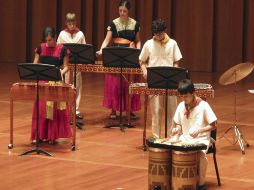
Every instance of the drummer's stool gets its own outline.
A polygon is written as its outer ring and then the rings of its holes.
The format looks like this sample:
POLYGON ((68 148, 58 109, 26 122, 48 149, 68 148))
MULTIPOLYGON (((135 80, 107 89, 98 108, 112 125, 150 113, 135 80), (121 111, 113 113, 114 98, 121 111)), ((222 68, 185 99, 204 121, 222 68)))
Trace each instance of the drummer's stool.
POLYGON ((209 149, 208 150, 207 154, 212 153, 213 153, 213 157, 215 169, 216 173, 218 186, 221 186, 221 183, 218 169, 216 157, 216 146, 215 144, 217 131, 216 129, 212 131, 211 130, 211 134, 210 137, 212 138, 209 149))

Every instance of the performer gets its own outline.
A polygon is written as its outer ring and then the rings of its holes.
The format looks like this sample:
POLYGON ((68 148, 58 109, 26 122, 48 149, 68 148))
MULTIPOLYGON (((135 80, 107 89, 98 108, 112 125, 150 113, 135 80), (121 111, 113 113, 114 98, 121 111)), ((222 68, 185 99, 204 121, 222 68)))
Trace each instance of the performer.
MULTIPOLYGON (((139 57, 140 62, 143 73, 143 76, 146 80, 147 76, 147 67, 168 66, 174 67, 178 67, 180 59, 182 58, 182 56, 176 41, 172 39, 165 33, 166 27, 165 21, 160 19, 152 22, 152 30, 153 38, 147 41, 144 45, 142 49, 141 53, 139 57)), ((165 96, 149 96, 151 110, 152 118, 152 133, 155 138, 161 138, 162 113, 164 109, 164 102, 165 96)), ((175 111, 177 102, 176 97, 170 96, 169 95, 168 100, 169 116, 167 125, 168 129, 171 126, 172 122, 173 115, 175 111)))
POLYGON ((200 155, 199 174, 199 190, 205 190, 206 188, 205 184, 206 172, 208 163, 206 155, 210 142, 210 132, 216 128, 216 124, 217 120, 216 116, 207 102, 196 96, 195 95, 195 89, 193 84, 189 79, 185 79, 179 82, 178 88, 178 92, 182 95, 184 101, 179 104, 176 110, 174 117, 174 127, 172 128, 173 142, 179 141, 197 143, 202 143, 208 146, 207 150, 201 151, 200 155))
MULTIPOLYGON (((85 36, 84 36, 83 32, 79 30, 76 25, 76 17, 75 13, 67 13, 66 16, 66 22, 65 20, 66 29, 62 30, 57 40, 57 43, 60 44, 69 43, 86 44, 85 36)), ((76 90, 77 94, 76 101, 76 114, 77 118, 82 119, 83 117, 79 110, 80 103, 81 99, 82 91, 82 77, 81 72, 77 72, 76 77, 76 90)), ((66 83, 70 83, 69 77, 70 73, 68 71, 65 75, 65 81, 66 83)), ((81 126, 80 126, 81 128, 83 127, 81 126)))
MULTIPOLYGON (((135 47, 139 49, 141 48, 141 44, 139 32, 140 30, 140 26, 138 22, 128 16, 131 6, 129 0, 121 0, 119 4, 119 18, 114 19, 112 23, 107 27, 107 33, 105 38, 100 49, 97 53, 98 55, 102 55, 102 49, 108 46, 112 39, 113 41, 113 46, 135 47)), ((120 107, 119 96, 120 86, 120 82, 119 84, 120 79, 119 75, 115 74, 105 74, 104 93, 103 106, 112 110, 111 114, 109 116, 110 119, 116 119, 116 111, 119 111, 120 107)), ((140 95, 131 95, 131 119, 135 119, 136 115, 133 113, 141 109, 140 95)), ((127 82, 123 79, 122 92, 122 111, 126 111, 126 96, 128 92, 128 86, 127 82)), ((139 82, 138 76, 133 76, 135 81, 135 82, 139 82)))
MULTIPOLYGON (((70 124, 70 115, 68 107, 65 102, 61 102, 43 101, 39 101, 39 139, 43 141, 48 141, 50 145, 56 143, 55 139, 62 138, 68 138, 72 136, 70 124)), ((49 64, 57 66, 61 68, 61 74, 64 75, 68 70, 68 64, 69 58, 67 50, 63 45, 59 44, 57 46, 55 36, 56 38, 55 30, 50 27, 46 27, 43 32, 43 36, 42 38, 44 42, 39 45, 35 50, 35 54, 34 63, 40 63, 49 64)), ((32 131, 31 138, 33 143, 36 143, 36 106, 34 106, 32 120, 32 131)), ((49 81, 49 83, 53 85, 58 82, 49 81)))

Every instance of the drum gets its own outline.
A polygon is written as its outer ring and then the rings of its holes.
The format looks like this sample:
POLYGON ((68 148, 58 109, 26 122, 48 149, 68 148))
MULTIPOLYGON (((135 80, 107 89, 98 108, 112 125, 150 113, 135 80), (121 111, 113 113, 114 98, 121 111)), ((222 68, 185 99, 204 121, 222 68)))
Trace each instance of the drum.
POLYGON ((184 189, 185 190, 196 190, 197 184, 197 178, 198 176, 197 171, 199 155, 199 152, 197 151, 184 152, 180 151, 172 151, 172 190, 184 189))
POLYGON ((148 177, 148 182, 149 190, 170 190, 171 188, 171 150, 167 149, 155 148, 149 147, 149 158, 148 177))

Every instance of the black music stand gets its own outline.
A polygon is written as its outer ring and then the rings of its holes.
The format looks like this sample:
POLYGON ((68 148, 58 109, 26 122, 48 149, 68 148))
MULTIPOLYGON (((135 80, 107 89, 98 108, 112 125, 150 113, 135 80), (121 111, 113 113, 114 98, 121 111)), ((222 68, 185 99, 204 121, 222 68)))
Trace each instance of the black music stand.
POLYGON ((178 83, 182 80, 190 77, 189 76, 188 70, 184 69, 186 68, 176 67, 166 67, 162 66, 164 67, 148 67, 147 70, 147 78, 148 88, 157 88, 164 89, 166 90, 165 103, 165 137, 167 137, 167 119, 168 105, 167 107, 168 101, 168 90, 171 89, 177 89, 178 87, 178 83))
POLYGON ((39 149, 39 84, 38 86, 39 80, 54 81, 61 81, 62 79, 60 71, 60 69, 52 65, 44 64, 24 63, 16 65, 18 66, 18 68, 19 76, 21 80, 35 80, 36 82, 36 148, 31 150, 29 150, 21 154, 20 156, 26 155, 34 152, 38 154, 42 153, 48 156, 52 156, 51 154, 41 149, 39 149))
POLYGON ((103 66, 106 67, 116 67, 120 68, 120 99, 119 97, 120 105, 120 115, 119 124, 113 124, 105 126, 105 128, 116 127, 120 127, 121 132, 124 132, 124 127, 133 128, 133 126, 129 124, 126 124, 122 123, 122 80, 123 76, 122 71, 123 68, 138 68, 140 67, 139 62, 139 57, 140 51, 141 50, 132 48, 126 47, 107 47, 109 48, 105 48, 102 50, 102 54, 103 66))
MULTIPOLYGON (((65 43, 63 45, 70 50, 71 54, 69 59, 69 63, 74 64, 74 86, 76 89, 76 65, 79 64, 94 64, 95 62, 95 55, 93 45, 87 44, 66 43, 65 43)), ((83 129, 82 124, 83 126, 83 122, 80 122, 78 119, 76 123, 76 124, 79 129, 83 129)))

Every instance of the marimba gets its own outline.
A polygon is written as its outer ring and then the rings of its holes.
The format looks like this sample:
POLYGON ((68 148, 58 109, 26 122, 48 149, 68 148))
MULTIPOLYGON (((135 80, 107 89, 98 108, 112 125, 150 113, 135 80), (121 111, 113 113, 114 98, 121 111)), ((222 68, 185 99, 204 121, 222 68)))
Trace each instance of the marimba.
MULTIPOLYGON (((148 88, 147 83, 132 83, 129 87, 129 94, 139 94, 144 95, 144 119, 143 138, 143 147, 145 151, 146 149, 146 136, 147 118, 147 112, 148 96, 151 95, 165 95, 167 90, 163 89, 148 88)), ((214 91, 211 85, 210 84, 196 83, 195 85, 194 83, 195 89, 195 94, 203 99, 210 98, 214 97, 214 91)), ((179 97, 180 95, 176 89, 169 89, 167 93, 168 93, 169 96, 177 96, 179 97)))
MULTIPOLYGON (((117 67, 105 67, 101 64, 77 64, 76 67, 76 71, 79 72, 87 72, 102 73, 119 74, 121 69, 117 67)), ((123 68, 122 71, 123 74, 142 74, 142 70, 139 68, 123 68)), ((74 65, 72 64, 69 65, 70 71, 74 71, 74 65)))
MULTIPOLYGON (((73 123, 73 131, 72 150, 75 150, 76 142, 76 117, 75 113, 76 107, 76 91, 73 85, 67 84, 55 85, 51 85, 47 83, 39 83, 38 88, 39 86, 39 100, 47 100, 59 102, 61 101, 65 101, 72 105, 73 123)), ((10 91, 10 143, 8 146, 9 149, 13 148, 13 119, 14 101, 35 101, 36 99, 36 93, 37 89, 36 84, 35 82, 28 82, 24 83, 14 83, 11 88, 10 91)))
MULTIPOLYGON (((104 74, 108 73, 109 74, 120 74, 121 72, 120 73, 121 68, 115 67, 104 67, 101 62, 96 63, 98 64, 76 64, 76 71, 79 72, 99 73, 104 74)), ((142 72, 141 68, 122 68, 122 72, 123 74, 140 75, 142 74, 142 72)), ((70 73, 70 83, 74 82, 73 81, 73 78, 74 64, 70 64, 69 67, 71 72, 70 73)), ((127 111, 128 115, 128 124, 130 124, 131 123, 130 118, 130 113, 131 112, 127 111)), ((128 93, 127 95, 127 99, 129 106, 130 104, 130 97, 128 93)), ((130 108, 131 107, 127 106, 128 110, 130 110, 130 108)), ((132 80, 131 76, 130 78, 130 82, 132 80)))

